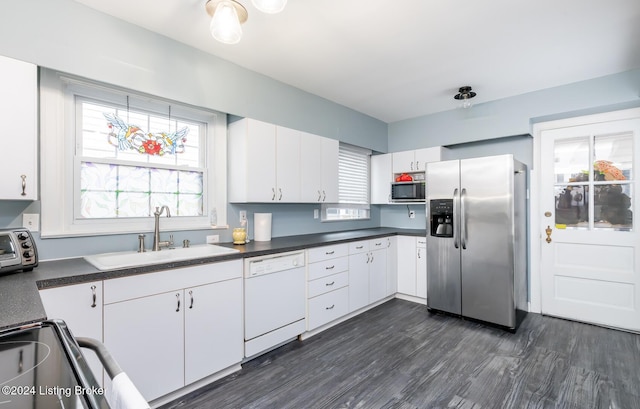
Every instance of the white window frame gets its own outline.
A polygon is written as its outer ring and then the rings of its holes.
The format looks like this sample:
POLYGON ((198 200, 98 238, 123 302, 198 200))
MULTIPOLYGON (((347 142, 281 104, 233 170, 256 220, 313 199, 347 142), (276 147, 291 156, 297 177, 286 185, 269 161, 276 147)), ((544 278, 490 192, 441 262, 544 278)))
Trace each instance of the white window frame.
POLYGON ((370 220, 370 193, 371 165, 371 150, 344 143, 340 143, 340 151, 348 154, 353 153, 367 156, 366 182, 367 196, 365 200, 358 202, 346 200, 341 192, 341 184, 339 180, 338 185, 338 190, 339 202, 334 204, 329 204, 323 203, 321 206, 322 222, 329 222, 351 220, 370 220))
POLYGON ((74 208, 79 181, 74 169, 75 157, 76 108, 74 95, 82 95, 87 97, 120 104, 128 95, 144 101, 151 107, 157 104, 171 105, 173 113, 198 120, 206 123, 205 171, 203 177, 203 215, 196 217, 182 217, 162 218, 163 231, 195 230, 217 228, 227 228, 226 221, 226 114, 218 112, 197 108, 147 95, 74 77, 46 69, 41 69, 40 102, 41 129, 40 150, 41 174, 41 238, 152 232, 154 228, 154 217, 132 218, 82 219, 75 217, 74 208), (209 214, 214 208, 217 214, 218 226, 211 226, 209 214), (114 101, 114 96, 122 97, 119 101, 114 101))

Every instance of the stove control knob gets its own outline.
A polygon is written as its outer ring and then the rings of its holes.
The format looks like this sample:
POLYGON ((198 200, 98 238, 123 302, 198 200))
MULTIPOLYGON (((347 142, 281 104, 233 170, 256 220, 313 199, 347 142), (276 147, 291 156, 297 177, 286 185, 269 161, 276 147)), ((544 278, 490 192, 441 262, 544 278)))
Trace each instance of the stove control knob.
POLYGON ((22 253, 25 258, 29 258, 33 257, 33 252, 29 250, 27 250, 22 253))
POLYGON ((33 246, 32 245, 30 241, 25 241, 21 243, 21 247, 24 249, 29 249, 33 246))
POLYGON ((26 233, 22 232, 21 232, 17 234, 18 239, 22 240, 26 240, 28 239, 28 235, 26 233))

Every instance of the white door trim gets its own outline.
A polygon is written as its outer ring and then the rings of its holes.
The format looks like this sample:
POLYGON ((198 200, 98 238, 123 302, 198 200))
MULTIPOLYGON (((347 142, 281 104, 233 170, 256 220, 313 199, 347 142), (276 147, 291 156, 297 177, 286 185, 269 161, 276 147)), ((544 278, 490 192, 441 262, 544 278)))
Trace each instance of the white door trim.
POLYGON ((529 235, 531 256, 530 261, 530 293, 529 312, 541 313, 541 256, 541 239, 543 233, 540 229, 542 216, 540 203, 541 181, 540 175, 541 159, 541 135, 543 131, 553 129, 585 125, 620 120, 640 118, 640 107, 622 110, 590 115, 537 123, 533 125, 533 168, 530 173, 530 206, 529 235))

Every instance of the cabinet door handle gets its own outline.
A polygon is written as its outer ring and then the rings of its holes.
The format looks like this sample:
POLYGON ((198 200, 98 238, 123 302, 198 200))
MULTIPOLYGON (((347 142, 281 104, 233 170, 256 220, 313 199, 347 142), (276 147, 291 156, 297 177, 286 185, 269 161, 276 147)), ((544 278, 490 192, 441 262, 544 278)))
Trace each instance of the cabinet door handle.
POLYGON ((180 310, 180 295, 181 294, 177 293, 176 292, 177 304, 176 312, 179 312, 180 310))
POLYGON ((22 175, 20 176, 22 180, 21 184, 22 190, 21 196, 26 196, 26 191, 25 193, 26 187, 26 175, 22 175))
POLYGON ((322 195, 320 190, 316 191, 318 192, 318 197, 317 201, 321 201, 322 195))
POLYGON ((330 282, 332 283, 327 283, 324 285, 328 286, 331 286, 335 284, 335 281, 330 282))
POLYGON ((283 197, 282 190, 281 188, 277 189, 279 190, 279 197, 278 199, 279 201, 282 200, 282 195, 283 197))
POLYGON ((97 301, 96 286, 94 285, 91 286, 92 296, 92 301, 91 308, 95 308, 97 306, 96 301, 97 301))
POLYGON ((275 188, 272 187, 272 201, 274 201, 276 196, 275 188))
POLYGON ((417 250, 417 258, 420 259, 421 257, 421 250, 419 247, 417 250))
POLYGON ((326 270, 331 270, 335 268, 335 265, 333 265, 325 267, 326 270))
POLYGON ((322 201, 324 202, 326 199, 326 193, 324 190, 322 191, 323 195, 322 201))
POLYGON ((419 161, 416 161, 416 170, 420 170, 419 167, 419 161))
POLYGON ((22 373, 24 368, 23 349, 20 349, 19 353, 18 372, 20 374, 22 373))
POLYGON ((189 308, 192 309, 193 307, 194 302, 193 291, 191 290, 189 291, 190 299, 190 304, 189 308))
POLYGON ((370 263, 371 259, 371 257, 370 253, 367 253, 367 260, 366 262, 367 264, 370 263))
POLYGON ((413 167, 414 162, 412 161, 411 160, 410 169, 410 170, 414 170, 413 167))
POLYGON ((329 307, 325 307, 326 310, 330 310, 334 308, 335 306, 335 304, 334 304, 329 307))
POLYGON ((371 264, 374 260, 374 255, 375 254, 371 253, 371 262, 370 260, 371 264))

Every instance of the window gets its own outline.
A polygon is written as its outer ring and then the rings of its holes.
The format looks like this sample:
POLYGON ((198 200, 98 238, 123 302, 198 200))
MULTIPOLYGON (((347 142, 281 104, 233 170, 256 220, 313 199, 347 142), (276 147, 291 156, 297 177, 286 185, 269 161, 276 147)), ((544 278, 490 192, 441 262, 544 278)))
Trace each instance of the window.
POLYGON ((77 206, 76 219, 151 217, 156 206, 167 205, 172 211, 172 217, 203 216, 203 197, 204 155, 200 154, 200 148, 205 147, 206 123, 178 119, 169 115, 160 115, 96 102, 76 96, 77 127, 76 136, 76 157, 74 173, 79 174, 81 187, 75 189, 77 206))
POLYGON ((163 229, 180 230, 212 228, 207 215, 215 209, 219 221, 224 222, 226 215, 226 118, 224 114, 191 107, 183 104, 66 76, 47 70, 41 70, 41 89, 42 136, 41 140, 43 237, 153 231, 153 213, 156 207, 168 205, 172 218, 163 219, 163 229))
POLYGON ((370 150, 347 144, 341 143, 339 149, 339 170, 338 191, 339 203, 335 204, 322 204, 323 221, 349 220, 352 219, 369 219, 370 215, 369 198, 370 150))

